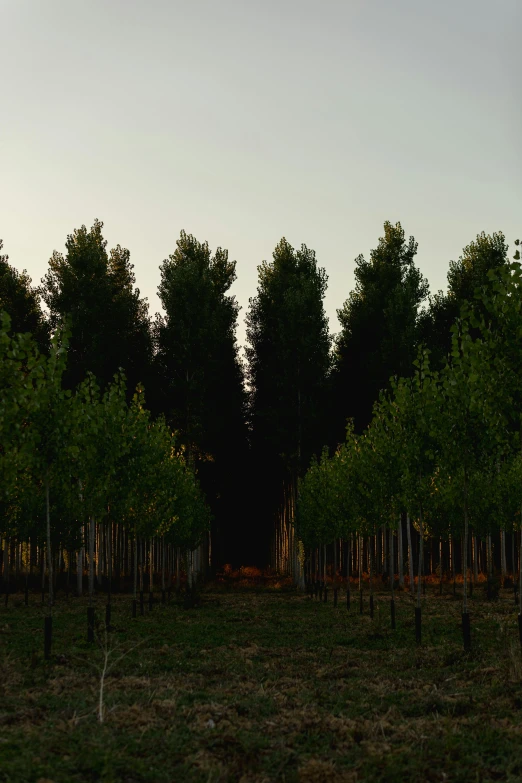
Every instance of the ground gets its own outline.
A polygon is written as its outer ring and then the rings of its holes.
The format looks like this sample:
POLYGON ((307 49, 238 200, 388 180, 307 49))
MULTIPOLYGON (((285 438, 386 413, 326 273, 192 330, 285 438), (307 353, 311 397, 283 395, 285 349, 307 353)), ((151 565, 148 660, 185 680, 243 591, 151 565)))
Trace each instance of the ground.
MULTIPOLYGON (((143 782, 246 783, 318 783, 368 781, 521 781, 522 775, 522 663, 513 590, 501 591, 499 600, 487 601, 483 590, 475 589, 471 603, 472 650, 464 653, 460 624, 460 586, 446 585, 442 598, 436 585, 428 585, 423 602, 423 639, 420 647, 415 644, 414 603, 408 593, 397 594, 397 629, 389 628, 389 595, 383 587, 376 596, 374 619, 369 616, 367 584, 363 616, 356 601, 347 612, 344 587, 335 608, 330 591, 326 605, 297 592, 284 583, 272 581, 263 587, 250 587, 247 579, 233 586, 231 580, 204 588, 199 608, 187 609, 175 598, 132 620, 129 596, 113 596, 110 664, 114 664, 105 682, 103 722, 99 722, 99 689, 105 633, 93 646, 86 643, 87 599, 59 596, 54 611, 53 651, 50 661, 43 661, 43 610, 34 594, 25 607, 22 593, 10 597, 8 607, 0 607, 0 781, 7 783, 143 782)), ((103 617, 105 596, 97 595, 97 614, 103 617)))

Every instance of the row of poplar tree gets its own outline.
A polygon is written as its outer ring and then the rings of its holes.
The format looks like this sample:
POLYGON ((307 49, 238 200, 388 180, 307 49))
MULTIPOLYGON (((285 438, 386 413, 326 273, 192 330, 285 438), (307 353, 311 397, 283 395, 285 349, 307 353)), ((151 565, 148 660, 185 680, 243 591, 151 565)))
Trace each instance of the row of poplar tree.
POLYGON ((41 353, 29 333, 10 335, 10 318, 4 311, 0 329, 0 380, 2 391, 0 430, 2 449, 0 454, 1 502, 3 545, 3 582, 8 589, 11 575, 28 581, 41 568, 43 590, 48 583, 50 608, 59 571, 66 566, 69 585, 72 568, 76 571, 78 593, 82 595, 84 568, 88 568, 88 591, 92 599, 95 579, 111 590, 115 577, 133 577, 134 592, 143 591, 146 571, 150 593, 154 588, 154 575, 160 572, 163 591, 170 582, 175 568, 179 580, 181 551, 190 582, 194 571, 193 554, 208 528, 210 512, 186 455, 161 416, 152 421, 149 411, 144 408, 139 387, 129 403, 126 398, 126 383, 120 372, 102 393, 92 372, 72 391, 63 387, 70 336, 66 325, 56 330, 47 353, 41 353))
MULTIPOLYGON (((491 535, 499 533, 502 571, 506 573, 506 533, 512 541, 512 569, 515 564, 515 538, 518 538, 518 585, 522 583, 522 268, 517 250, 515 262, 489 271, 486 283, 475 290, 473 301, 462 307, 460 316, 451 328, 451 350, 441 370, 431 366, 429 349, 420 346, 411 378, 391 378, 391 388, 380 395, 368 427, 359 436, 349 424, 346 440, 331 458, 325 449, 320 461, 315 461, 299 484, 296 532, 305 549, 305 568, 311 581, 325 580, 327 560, 324 547, 340 539, 357 543, 357 571, 361 580, 366 537, 371 591, 375 574, 375 539, 387 530, 389 580, 393 597, 394 575, 398 572, 403 582, 402 523, 406 513, 410 586, 414 585, 410 516, 418 535, 417 610, 420 614, 421 580, 426 569, 425 540, 436 542, 439 576, 443 576, 443 542, 461 541, 460 566, 463 576, 463 616, 467 616, 468 579, 477 576, 479 542, 485 542, 487 575, 492 571, 491 535)), ((294 573, 300 577, 304 558, 293 558, 294 573)), ((522 590, 519 590, 519 622, 522 642, 522 590)), ((355 558, 345 553, 346 571, 355 558)), ((334 561, 334 578, 338 568, 334 561)))
MULTIPOLYGON (((458 261, 450 262, 447 291, 430 296, 427 282, 415 264, 417 244, 412 236, 407 240, 401 224, 384 223, 384 233, 367 261, 362 255, 355 260, 356 285, 338 314, 342 330, 336 336, 330 335, 324 305, 328 277, 309 248, 294 249, 284 238, 276 245, 272 261, 260 264, 257 295, 251 299, 246 316, 247 340, 243 362, 235 339, 239 307, 229 290, 236 277, 236 265, 220 247, 213 254, 207 245, 182 231, 174 251, 160 266, 159 296, 165 313, 152 318, 135 282, 129 251, 119 245, 108 253, 102 223, 97 220, 89 230, 84 225, 67 237, 65 254, 54 252, 40 287, 33 288, 27 274, 11 267, 7 256, 0 256, 0 306, 11 318, 10 335, 29 332, 38 347, 43 368, 56 352, 66 322, 67 338, 59 386, 71 407, 85 405, 88 388, 102 406, 116 395, 131 418, 141 410, 150 432, 163 427, 164 439, 176 432, 173 462, 193 477, 187 480, 194 493, 199 482, 206 505, 200 516, 211 515, 210 544, 212 565, 254 563, 292 570, 299 546, 295 533, 298 480, 326 445, 331 455, 346 438, 346 420, 353 419, 353 437, 361 436, 371 422, 374 403, 393 377, 411 379, 419 344, 429 347, 431 367, 440 371, 452 349, 450 329, 477 287, 489 285, 488 271, 508 266, 508 247, 502 233, 481 234, 464 249, 458 261), (121 369, 126 377, 126 388, 113 376, 121 369)), ((84 518, 69 505, 81 502, 77 474, 62 495, 64 508, 57 511, 55 536, 65 543, 66 525, 84 518)), ((43 473, 31 473, 39 490, 28 494, 38 507, 28 514, 37 520, 44 511, 45 482, 43 473)), ((102 551, 109 541, 122 555, 131 550, 114 530, 94 545, 102 551)), ((106 494, 107 507, 103 524, 117 520, 117 505, 106 494)), ((196 539, 172 539, 173 547, 192 547, 196 539)), ((137 555, 148 562, 162 556, 145 552, 137 546, 137 555)), ((88 522, 82 541, 88 548, 88 522)), ((10 529, 1 522, 4 541, 10 529)), ((123 526, 132 540, 131 524, 123 526)), ((193 523, 201 540, 202 528, 193 523)), ((181 517, 176 510, 169 518, 181 517)))

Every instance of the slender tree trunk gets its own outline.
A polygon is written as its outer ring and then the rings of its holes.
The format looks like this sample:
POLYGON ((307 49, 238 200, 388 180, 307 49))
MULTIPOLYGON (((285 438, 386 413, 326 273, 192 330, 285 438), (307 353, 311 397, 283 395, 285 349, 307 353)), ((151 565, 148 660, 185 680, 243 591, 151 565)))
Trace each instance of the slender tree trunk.
POLYGON ((392 596, 393 598, 394 578, 395 569, 394 558, 394 551, 393 530, 390 525, 389 532, 389 567, 392 596))
POLYGON ((467 600, 468 556, 468 498, 467 477, 465 472, 464 479, 464 532, 463 555, 463 576, 464 580, 463 601, 463 613, 467 613, 467 600))
MULTIPOLYGON (((522 521, 519 541, 519 575, 518 582, 519 604, 519 617, 522 618, 522 521)), ((519 623, 521 621, 519 618, 519 623)), ((522 515, 522 508, 521 513, 522 515)))
POLYGON ((423 563, 424 543, 423 526, 422 509, 420 510, 419 525, 420 529, 419 534, 419 550, 418 573, 417 598, 417 608, 421 609, 421 592, 422 570, 423 563))
POLYGON ((152 593, 153 591, 153 581, 154 559, 154 538, 151 537, 149 540, 149 592, 152 593))
POLYGON ((4 541, 4 555, 3 560, 4 564, 3 573, 4 584, 5 594, 5 603, 6 607, 7 607, 10 590, 10 538, 6 537, 4 541))
POLYGON ((346 572, 347 588, 347 592, 350 593, 350 561, 352 546, 352 537, 351 535, 347 542, 347 548, 348 548, 346 560, 346 572))
POLYGON ((103 553, 102 538, 102 525, 99 523, 95 523, 95 545, 96 549, 95 560, 95 571, 96 583, 97 587, 101 585, 102 579, 102 557, 103 553))
POLYGON ((47 545, 48 564, 49 574, 49 599, 48 599, 49 615, 52 611, 53 599, 53 567, 52 558, 51 537, 50 514, 49 487, 49 479, 46 475, 45 485, 46 503, 46 523, 47 545))
POLYGON ((40 551, 41 551, 41 578, 42 600, 42 604, 44 601, 45 579, 45 575, 46 571, 45 566, 45 549, 43 546, 40 551))
POLYGON ((4 583, 7 592, 8 579, 9 569, 9 539, 10 538, 6 537, 3 542, 3 561, 2 580, 4 583))
POLYGON ((504 579, 506 578, 507 570, 506 545, 506 534, 504 528, 501 528, 500 533, 501 555, 501 574, 502 584, 504 584, 504 579))
POLYGON ((134 550, 133 565, 134 563, 133 572, 133 592, 134 600, 137 600, 137 594, 138 572, 138 538, 135 527, 134 544, 134 550))
POLYGON ((399 514, 397 539, 398 545, 398 560, 399 582, 401 588, 404 588, 404 574, 403 551, 402 526, 402 514, 399 514))
POLYGON ((440 593, 442 596, 442 578, 443 574, 442 561, 442 536, 440 536, 439 539, 439 575, 440 593))
POLYGON ((373 596, 373 562, 372 551, 373 547, 371 546, 372 540, 372 536, 369 536, 369 544, 370 542, 369 551, 369 580, 370 596, 373 596))
POLYGON ((143 575, 144 569, 143 540, 143 539, 140 535, 137 538, 138 555, 139 561, 139 585, 140 593, 142 593, 144 589, 144 573, 143 575))
POLYGON ((363 560, 363 539, 360 534, 358 538, 359 543, 358 544, 358 568, 359 586, 359 590, 363 589, 362 588, 362 582, 363 560))
POLYGON ((94 591, 94 551, 95 529, 95 521, 92 515, 89 520, 89 606, 92 606, 92 603, 94 591))
POLYGON ((111 599, 112 585, 112 537, 113 533, 112 526, 112 522, 109 518, 107 525, 107 568, 108 590, 108 603, 111 599))
POLYGON ((161 586, 163 593, 165 590, 165 541, 162 536, 161 543, 161 586))
POLYGON ((407 538, 408 550, 409 575, 410 587, 410 591, 413 597, 414 593, 414 581, 413 558, 413 553, 411 537, 411 523, 410 518, 408 513, 406 519, 407 538))

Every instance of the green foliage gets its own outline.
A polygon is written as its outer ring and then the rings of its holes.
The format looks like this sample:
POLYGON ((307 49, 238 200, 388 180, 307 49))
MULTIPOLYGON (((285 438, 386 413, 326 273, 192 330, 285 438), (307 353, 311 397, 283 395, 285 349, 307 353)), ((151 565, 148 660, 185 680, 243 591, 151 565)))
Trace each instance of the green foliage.
MULTIPOLYGON (((45 352, 49 347, 49 329, 42 312, 37 290, 31 287, 31 279, 25 270, 19 272, 8 263, 9 256, 0 254, 0 310, 7 312, 11 320, 11 327, 14 333, 30 333, 40 349, 45 352)), ((0 252, 4 244, 0 238, 0 252)))
POLYGON ((205 459, 205 455, 215 454, 218 442, 225 434, 223 428, 232 423, 236 431, 239 424, 230 420, 236 416, 240 417, 244 406, 241 371, 235 337, 236 322, 239 309, 234 297, 226 294, 235 279, 236 263, 228 260, 228 251, 218 248, 212 256, 207 243, 200 243, 192 236, 182 231, 175 251, 161 266, 161 281, 158 291, 166 316, 158 316, 155 325, 156 357, 164 398, 164 405, 169 423, 178 431, 188 451, 189 459, 205 459))
POLYGON ((129 406, 126 402, 126 386, 123 374, 118 374, 102 394, 93 374, 89 373, 74 393, 63 389, 62 377, 66 369, 68 330, 59 330, 54 333, 49 356, 40 354, 28 335, 9 335, 10 318, 2 312, 0 335, 0 380, 4 389, 0 405, 0 487, 1 535, 47 539, 48 548, 59 541, 73 548, 81 545, 81 527, 90 517, 132 524, 137 532, 148 536, 169 534, 169 540, 179 546, 196 546, 209 524, 210 515, 193 472, 187 469, 183 455, 175 446, 174 438, 162 419, 152 422, 142 403, 140 389, 129 406), (44 530, 47 513, 47 536, 44 530))
POLYGON ((166 315, 157 317, 154 325, 155 367, 159 381, 160 396, 155 407, 163 412, 170 427, 176 431, 179 442, 184 447, 187 464, 196 471, 215 519, 212 532, 214 558, 217 563, 224 557, 223 548, 227 549, 230 560, 235 561, 238 545, 244 539, 244 517, 241 500, 243 488, 247 485, 248 453, 246 418, 246 396, 243 384, 243 371, 236 341, 236 330, 239 305, 229 291, 236 277, 236 261, 230 261, 227 249, 217 248, 212 255, 207 242, 202 243, 182 230, 174 252, 160 265, 161 281, 158 291, 166 315))
POLYGON ((380 391, 389 388, 390 376, 408 376, 416 353, 418 308, 428 294, 428 283, 413 262, 418 249, 413 237, 406 241, 404 231, 400 223, 393 225, 387 220, 384 225, 384 236, 380 238, 377 248, 371 251, 369 262, 361 255, 355 259, 355 289, 337 314, 341 324, 341 331, 336 340, 334 369, 332 381, 335 402, 336 432, 344 425, 347 415, 354 416, 356 431, 361 432, 370 422, 373 404, 378 400, 380 391))
POLYGON ((463 307, 471 305, 480 312, 484 312, 475 298, 475 291, 488 289, 489 283, 489 271, 508 265, 507 246, 502 232, 497 232, 487 236, 483 231, 475 240, 465 247, 458 261, 450 261, 450 268, 447 276, 448 288, 446 293, 439 291, 430 299, 428 308, 420 314, 419 325, 419 337, 431 350, 431 364, 436 369, 442 369, 451 353, 452 345, 451 328, 459 317, 463 307))
POLYGON ((325 381, 329 366, 329 352, 330 344, 327 321, 323 303, 327 278, 324 270, 318 267, 314 251, 303 245, 295 251, 284 237, 275 248, 272 262, 263 262, 258 268, 258 288, 256 297, 250 300, 250 309, 246 318, 248 344, 245 351, 249 364, 248 377, 251 389, 250 412, 253 442, 259 451, 276 461, 280 471, 297 476, 323 445, 321 438, 324 427, 325 381))
MULTIPOLYGON (((465 305, 451 329, 451 351, 440 373, 430 367, 430 351, 422 345, 413 366, 413 377, 391 379, 391 390, 375 404, 371 423, 358 439, 349 436, 348 442, 329 463, 325 455, 320 465, 314 464, 302 483, 299 514, 307 523, 306 539, 327 543, 340 532, 332 522, 341 516, 341 496, 331 479, 340 454, 350 454, 342 483, 352 502, 351 524, 344 532, 362 531, 371 534, 381 525, 391 525, 403 508, 409 512, 422 538, 427 534, 445 537, 451 534, 464 535, 464 573, 466 569, 467 536, 471 525, 479 537, 491 533, 493 526, 512 531, 521 525, 522 477, 522 271, 520 263, 501 265, 487 273, 488 284, 475 289, 476 306, 465 305)), ((452 286, 463 294, 466 280, 479 279, 493 258, 503 260, 506 250, 502 234, 490 238, 482 236, 468 248, 459 266, 452 266, 452 286)), ((466 580, 463 605, 466 612, 466 580)))
POLYGON ((68 361, 64 381, 67 388, 75 388, 91 371, 102 388, 106 387, 120 367, 124 370, 132 387, 149 379, 152 350, 147 302, 134 287, 135 282, 129 251, 118 246, 108 254, 102 233, 103 223, 96 219, 90 231, 83 225, 67 237, 65 255, 55 251, 49 262, 49 270, 43 279, 40 293, 49 310, 49 322, 52 329, 56 329, 65 317, 69 317, 71 330, 68 361))

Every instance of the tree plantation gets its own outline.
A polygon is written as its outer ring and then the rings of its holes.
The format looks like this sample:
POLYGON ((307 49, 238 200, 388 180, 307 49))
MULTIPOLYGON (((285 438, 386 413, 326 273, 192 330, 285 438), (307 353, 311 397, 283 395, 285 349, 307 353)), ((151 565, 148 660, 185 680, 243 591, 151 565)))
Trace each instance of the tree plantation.
POLYGON ((0 255, 0 431, 1 647, 5 681, 0 719, 0 781, 269 781, 520 780, 522 756, 516 749, 516 721, 487 731, 480 705, 491 702, 494 720, 522 705, 522 447, 522 268, 518 246, 513 257, 502 233, 479 234, 449 266, 447 291, 430 295, 428 282, 415 264, 417 242, 388 221, 374 251, 355 260, 355 287, 338 313, 341 330, 332 336, 324 308, 328 278, 312 249, 279 240, 271 259, 258 266, 258 286, 245 317, 247 340, 242 357, 236 336, 240 308, 231 292, 237 262, 183 231, 159 270, 159 295, 164 312, 152 317, 136 285, 129 251, 119 245, 108 252, 100 220, 67 236, 64 254, 55 251, 39 288, 0 255), (42 751, 30 750, 33 725, 42 727, 42 751), (86 749, 71 757, 60 734, 86 749))

